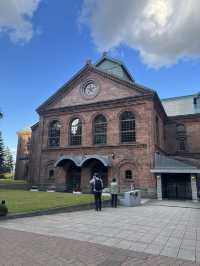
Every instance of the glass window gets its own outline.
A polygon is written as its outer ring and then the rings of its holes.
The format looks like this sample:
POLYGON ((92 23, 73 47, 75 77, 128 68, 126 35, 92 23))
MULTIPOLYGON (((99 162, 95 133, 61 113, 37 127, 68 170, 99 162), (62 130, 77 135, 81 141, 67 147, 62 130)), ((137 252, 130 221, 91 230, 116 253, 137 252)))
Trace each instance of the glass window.
POLYGON ((107 140, 107 122, 106 118, 102 115, 98 115, 94 120, 93 125, 93 143, 96 144, 106 144, 107 140))
POLYGON ((81 145, 82 135, 82 124, 80 119, 79 118, 75 118, 70 124, 70 145, 81 145))
POLYGON ((48 145, 51 147, 58 147, 60 144, 60 130, 61 126, 59 122, 57 121, 52 121, 49 126, 48 135, 48 145))
POLYGON ((178 124, 176 127, 177 134, 183 134, 184 133, 185 135, 185 126, 182 124, 178 124))
POLYGON ((178 150, 181 151, 185 151, 186 149, 186 132, 185 125, 183 124, 177 124, 176 127, 176 136, 178 144, 178 150))
POLYGON ((120 118, 120 128, 121 142, 124 143, 130 142, 134 142, 136 141, 135 128, 135 118, 133 113, 131 112, 127 112, 127 111, 123 113, 120 118))
POLYGON ((125 178, 128 179, 132 179, 132 171, 130 170, 126 170, 125 173, 125 178))

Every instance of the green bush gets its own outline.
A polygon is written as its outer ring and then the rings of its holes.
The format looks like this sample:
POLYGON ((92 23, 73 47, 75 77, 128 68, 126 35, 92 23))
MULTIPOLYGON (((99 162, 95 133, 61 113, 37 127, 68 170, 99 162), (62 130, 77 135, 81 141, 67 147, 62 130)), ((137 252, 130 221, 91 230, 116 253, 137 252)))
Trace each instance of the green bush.
POLYGON ((5 178, 4 174, 1 173, 0 175, 0 179, 4 179, 5 178))
POLYGON ((8 212, 8 209, 6 205, 5 206, 5 202, 4 204, 0 203, 0 216, 6 216, 8 212))

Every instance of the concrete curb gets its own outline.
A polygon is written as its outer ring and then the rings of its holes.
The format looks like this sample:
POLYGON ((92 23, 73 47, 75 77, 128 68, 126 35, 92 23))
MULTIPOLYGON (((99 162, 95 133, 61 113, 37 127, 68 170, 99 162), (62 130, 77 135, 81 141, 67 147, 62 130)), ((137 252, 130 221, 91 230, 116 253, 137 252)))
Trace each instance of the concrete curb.
MULTIPOLYGON (((55 209, 49 209, 38 211, 31 212, 27 213, 9 214, 6 216, 0 216, 0 221, 5 220, 15 219, 20 218, 31 217, 45 215, 56 214, 68 212, 81 211, 87 210, 94 209, 94 204, 93 202, 91 203, 83 204, 71 206, 54 208, 55 209)), ((110 207, 110 200, 105 200, 107 201, 102 201, 102 207, 110 207)))

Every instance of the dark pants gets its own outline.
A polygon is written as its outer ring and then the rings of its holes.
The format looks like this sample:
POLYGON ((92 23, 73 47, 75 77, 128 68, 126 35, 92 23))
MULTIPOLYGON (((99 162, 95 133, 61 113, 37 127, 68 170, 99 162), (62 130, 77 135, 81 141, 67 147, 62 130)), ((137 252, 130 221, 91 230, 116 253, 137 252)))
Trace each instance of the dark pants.
POLYGON ((101 211, 102 204, 101 197, 102 193, 100 192, 96 192, 94 193, 95 203, 95 207, 97 211, 100 210, 101 211))
POLYGON ((111 206, 116 208, 117 206, 117 194, 112 194, 111 197, 112 195, 111 200, 111 206))
POLYGON ((111 206, 117 208, 117 194, 112 194, 111 197, 112 195, 111 200, 111 206))

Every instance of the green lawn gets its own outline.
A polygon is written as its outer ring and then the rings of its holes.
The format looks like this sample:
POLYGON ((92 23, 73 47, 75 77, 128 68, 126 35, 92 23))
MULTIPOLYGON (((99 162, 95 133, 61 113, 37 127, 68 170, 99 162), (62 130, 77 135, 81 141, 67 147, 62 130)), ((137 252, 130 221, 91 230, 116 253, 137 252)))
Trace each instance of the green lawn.
POLYGON ((28 183, 24 180, 20 180, 6 179, 0 179, 0 184, 25 184, 28 183))
POLYGON ((93 195, 89 194, 73 195, 75 194, 69 193, 61 193, 55 192, 51 193, 49 192, 35 192, 19 190, 0 190, 0 200, 6 200, 6 204, 8 208, 9 213, 20 213, 29 212, 48 209, 52 208, 70 206, 77 205, 83 203, 88 203, 93 202, 93 195))

